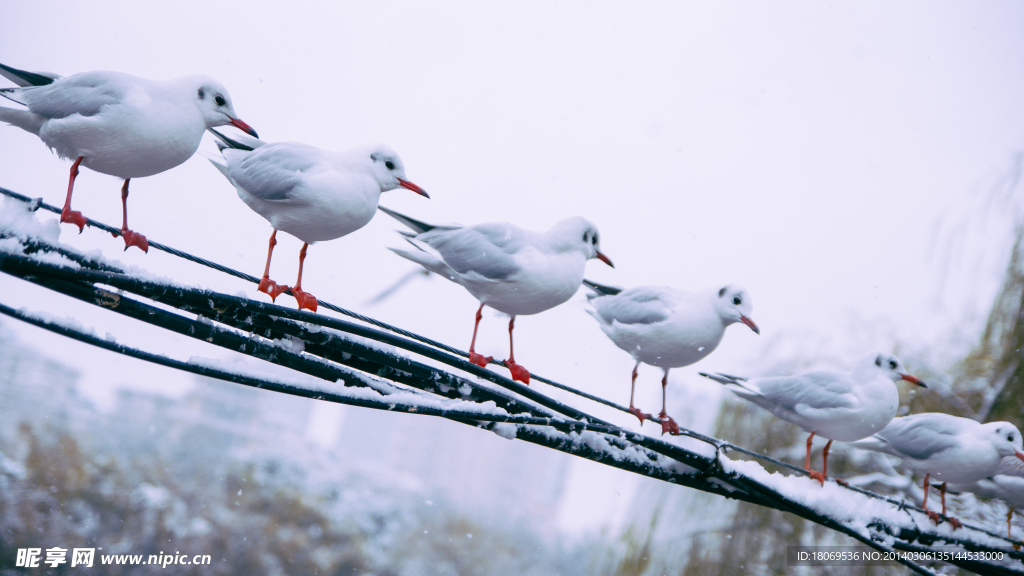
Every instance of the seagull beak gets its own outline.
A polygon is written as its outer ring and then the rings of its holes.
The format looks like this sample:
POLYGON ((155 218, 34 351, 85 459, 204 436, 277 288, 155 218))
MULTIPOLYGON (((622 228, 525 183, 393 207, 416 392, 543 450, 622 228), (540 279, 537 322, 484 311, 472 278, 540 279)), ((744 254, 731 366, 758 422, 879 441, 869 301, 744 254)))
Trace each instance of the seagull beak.
POLYGON ((243 121, 237 118, 231 118, 230 123, 244 132, 258 139, 258 135, 253 128, 243 121))
POLYGON ((759 335, 760 331, 757 325, 749 318, 745 316, 741 315, 741 322, 748 326, 754 333, 759 335))
POLYGON ((1023 461, 1024 461, 1024 454, 1018 451, 1015 451, 1015 456, 1023 461))
POLYGON ((900 374, 901 378, 912 383, 924 388, 928 388, 925 382, 911 375, 907 374, 900 374))
POLYGON ((597 250, 596 254, 596 258, 597 258, 614 269, 614 265, 610 259, 604 254, 597 250))
POLYGON ((417 185, 409 181, 398 178, 400 186, 415 192, 429 199, 430 197, 428 193, 423 189, 417 185))

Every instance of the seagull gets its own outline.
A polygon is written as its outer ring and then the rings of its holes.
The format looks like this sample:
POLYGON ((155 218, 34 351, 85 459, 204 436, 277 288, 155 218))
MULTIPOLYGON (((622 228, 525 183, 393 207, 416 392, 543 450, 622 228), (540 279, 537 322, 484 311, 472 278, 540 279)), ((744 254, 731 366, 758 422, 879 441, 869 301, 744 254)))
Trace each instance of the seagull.
POLYGON ((700 374, 723 384, 739 397, 752 402, 781 418, 797 425, 810 434, 807 440, 805 467, 811 477, 823 485, 827 474, 827 458, 833 441, 849 442, 865 438, 880 431, 894 419, 899 403, 899 394, 894 382, 902 380, 927 388, 924 382, 908 373, 901 360, 891 354, 876 353, 866 356, 848 373, 825 371, 814 371, 792 376, 747 379, 723 374, 700 374), (811 442, 816 434, 829 440, 823 450, 823 467, 821 472, 810 470, 811 442))
POLYGON ((345 152, 334 152, 295 142, 269 143, 254 139, 233 140, 213 129, 222 158, 210 158, 211 162, 234 186, 243 202, 270 222, 273 228, 270 238, 266 267, 258 288, 276 301, 277 296, 290 289, 301 309, 318 310, 317 298, 301 289, 304 262, 309 244, 339 238, 364 227, 375 215, 380 195, 384 192, 403 187, 429 198, 425 190, 406 179, 404 164, 397 154, 386 146, 358 149, 345 152), (294 288, 278 284, 269 278, 271 260, 278 230, 282 230, 305 242, 299 253, 298 277, 294 288))
POLYGON ((122 179, 123 224, 120 232, 127 249, 133 245, 148 253, 148 242, 145 236, 128 229, 127 204, 130 179, 154 175, 183 163, 195 153, 206 129, 230 124, 256 137, 256 132, 236 115, 230 97, 222 84, 207 76, 190 76, 168 81, 153 81, 118 72, 100 71, 86 72, 62 78, 52 73, 32 73, 0 64, 0 74, 17 84, 17 88, 0 89, 0 95, 26 107, 22 109, 0 108, 0 120, 36 135, 62 158, 73 160, 67 194, 60 221, 77 225, 81 233, 88 220, 80 212, 71 210, 73 186, 81 166, 122 179))
POLYGON ((635 383, 641 363, 663 368, 663 406, 658 418, 662 420, 662 433, 679 434, 679 428, 673 419, 667 415, 665 401, 669 370, 698 362, 715 350, 722 340, 726 328, 733 323, 742 322, 759 335, 759 329, 750 317, 752 306, 751 299, 744 289, 731 285, 712 290, 692 292, 661 286, 640 286, 624 290, 584 280, 584 284, 593 291, 588 297, 592 309, 587 310, 598 322, 602 330, 618 347, 632 355, 636 362, 633 368, 629 411, 642 422, 652 417, 634 406, 635 383))
POLYGON ((1012 539, 1011 524, 1012 517, 1016 508, 1024 507, 1024 463, 1015 457, 1011 456, 1002 459, 995 474, 973 483, 960 484, 950 483, 948 490, 954 492, 969 492, 986 499, 998 499, 1003 501, 1010 507, 1006 516, 1008 537, 1012 539))
MULTIPOLYGON (((854 447, 885 453, 899 457, 912 470, 925 474, 923 507, 931 519, 938 524, 940 515, 927 509, 927 500, 930 476, 934 476, 942 481, 940 492, 942 496, 942 516, 946 516, 945 494, 948 483, 962 484, 977 482, 998 472, 1002 458, 1014 456, 1024 462, 1021 434, 1016 426, 1008 422, 994 422, 982 424, 973 420, 941 413, 922 413, 894 419, 882 430, 870 437, 851 443, 854 447)), ((955 518, 947 517, 955 529, 962 524, 955 518)))
POLYGON ((586 261, 596 258, 613 267, 612 261, 601 252, 598 229, 583 217, 572 217, 557 223, 549 231, 541 233, 528 231, 508 223, 489 223, 472 226, 437 226, 424 223, 381 206, 381 210, 410 228, 414 232, 401 232, 416 250, 391 248, 395 253, 463 286, 481 302, 475 317, 474 331, 469 350, 470 361, 484 368, 493 358, 475 353, 475 342, 484 305, 509 315, 510 354, 505 363, 515 380, 530 384, 530 372, 514 361, 512 334, 516 316, 540 313, 568 301, 582 284, 586 261))

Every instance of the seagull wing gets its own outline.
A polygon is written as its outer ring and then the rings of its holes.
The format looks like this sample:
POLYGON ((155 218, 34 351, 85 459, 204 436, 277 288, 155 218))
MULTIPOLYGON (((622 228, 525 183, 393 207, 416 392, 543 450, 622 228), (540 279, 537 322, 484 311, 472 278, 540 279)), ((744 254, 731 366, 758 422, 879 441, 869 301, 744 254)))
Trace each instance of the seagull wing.
POLYGON ((792 376, 759 378, 752 381, 762 395, 776 405, 805 416, 813 416, 815 411, 846 408, 851 409, 860 407, 860 401, 851 392, 854 383, 849 375, 825 371, 816 371, 792 376))
POLYGON ((233 181, 251 195, 267 201, 286 201, 292 199, 292 190, 302 182, 303 175, 317 168, 322 160, 322 151, 315 147, 296 143, 271 143, 259 147, 252 151, 226 149, 221 152, 228 161, 227 173, 233 181))
POLYGON ((455 229, 438 229, 418 235, 415 239, 430 246, 440 255, 446 265, 461 275, 478 275, 488 280, 505 280, 522 269, 513 256, 529 244, 524 231, 506 223, 491 223, 455 229))
POLYGON ((874 437, 884 442, 885 449, 880 450, 899 456, 904 456, 919 460, 925 460, 943 451, 955 448, 959 443, 958 437, 962 429, 955 417, 937 413, 928 413, 895 419, 874 437))
POLYGON ((129 76, 112 72, 88 72, 60 79, 48 85, 28 87, 14 91, 31 112, 50 119, 65 118, 76 114, 87 117, 96 115, 106 106, 114 105, 124 101, 132 90, 132 83, 128 81, 129 76))
POLYGON ((615 296, 603 296, 594 298, 591 302, 600 321, 609 325, 615 322, 628 325, 641 325, 654 324, 668 319, 671 315, 675 298, 664 288, 652 286, 642 286, 625 290, 615 296))

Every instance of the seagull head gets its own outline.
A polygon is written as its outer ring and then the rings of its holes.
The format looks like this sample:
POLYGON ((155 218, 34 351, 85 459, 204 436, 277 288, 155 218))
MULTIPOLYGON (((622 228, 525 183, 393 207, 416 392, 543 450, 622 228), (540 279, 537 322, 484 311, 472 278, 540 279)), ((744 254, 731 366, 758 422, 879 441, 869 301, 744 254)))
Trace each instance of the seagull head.
POLYGON ((750 317, 752 310, 752 302, 749 296, 743 288, 733 285, 728 285, 718 289, 715 301, 715 306, 724 324, 728 325, 737 322, 741 322, 746 325, 757 334, 760 334, 759 328, 750 317))
POLYGON ((891 354, 881 353, 873 355, 871 361, 876 368, 882 370, 886 376, 894 381, 905 380, 922 387, 927 388, 925 382, 914 376, 910 375, 899 358, 891 354))
POLYGON ((204 120, 207 129, 230 124, 258 139, 256 131, 246 123, 238 118, 227 90, 220 82, 205 76, 194 76, 183 79, 187 86, 204 120))
POLYGON ((577 250, 583 253, 587 260, 592 259, 597 259, 614 268, 612 261, 601 251, 600 236, 596 226, 582 217, 573 217, 558 222, 548 233, 553 245, 562 250, 568 251, 577 250))
POLYGON ((981 426, 981 435, 988 438, 991 443, 1001 457, 1015 456, 1024 462, 1024 453, 1022 453, 1022 439, 1020 431, 1015 425, 1005 422, 993 422, 985 424, 981 426))
POLYGON ((377 146, 370 151, 369 158, 371 162, 370 169, 374 177, 378 182, 382 192, 393 190, 400 187, 410 190, 425 197, 430 198, 427 192, 422 188, 406 179, 404 165, 400 157, 393 150, 386 146, 377 146))

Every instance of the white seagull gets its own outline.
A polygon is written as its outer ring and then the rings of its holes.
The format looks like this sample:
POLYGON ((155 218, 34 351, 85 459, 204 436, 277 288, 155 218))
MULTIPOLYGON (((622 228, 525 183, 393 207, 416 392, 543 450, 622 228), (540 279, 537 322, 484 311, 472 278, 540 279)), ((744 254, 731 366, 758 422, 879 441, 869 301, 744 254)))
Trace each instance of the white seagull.
POLYGON ((1007 521, 1008 538, 1012 538, 1011 527, 1012 516, 1016 508, 1024 507, 1024 462, 1013 456, 1002 458, 996 474, 973 483, 960 484, 950 483, 948 489, 953 492, 970 492, 986 499, 998 499, 1004 501, 1009 507, 1006 517, 1007 521))
POLYGON ((489 223, 472 226, 434 226, 413 219, 386 208, 379 208, 414 231, 402 233, 417 250, 391 248, 397 254, 421 265, 425 268, 461 285, 480 301, 469 351, 470 361, 482 367, 492 360, 475 352, 475 341, 484 305, 509 315, 510 354, 505 363, 515 380, 529 384, 531 374, 514 360, 512 333, 516 316, 534 314, 545 311, 569 300, 582 284, 586 261, 596 258, 613 267, 611 260, 601 252, 598 230, 593 224, 581 217, 568 218, 554 225, 549 231, 542 233, 528 231, 508 223, 489 223))
POLYGON ((212 129, 224 162, 211 158, 211 162, 235 187, 240 198, 253 210, 269 221, 272 227, 266 266, 258 290, 267 293, 275 302, 277 296, 290 289, 302 309, 317 310, 317 299, 301 288, 303 265, 308 245, 345 236, 365 226, 375 215, 380 195, 384 192, 403 187, 429 198, 425 190, 407 180, 403 163, 394 151, 385 146, 340 152, 334 152, 295 142, 269 143, 247 138, 233 140, 212 129), (305 242, 299 253, 298 277, 294 288, 278 284, 269 278, 270 264, 278 230, 282 230, 305 242))
POLYGON ((824 484, 827 473, 827 458, 833 441, 849 442, 865 438, 880 431, 894 419, 899 405, 899 396, 895 381, 906 380, 923 387, 928 387, 921 380, 909 374, 899 359, 891 354, 873 353, 861 360, 850 373, 814 371, 792 376, 747 379, 721 374, 700 374, 723 384, 738 396, 761 407, 809 432, 805 466, 811 477, 824 484), (811 442, 816 434, 829 439, 823 450, 823 467, 820 473, 810 469, 811 442))
POLYGON ((665 400, 669 369, 692 365, 709 355, 720 343, 728 326, 741 321, 759 335, 759 329, 750 317, 752 306, 751 298, 742 288, 731 285, 712 290, 692 292, 661 286, 640 286, 624 290, 584 280, 584 284, 594 292, 587 296, 593 309, 587 310, 598 322, 602 330, 618 347, 632 355, 636 362, 633 370, 629 410, 642 422, 652 416, 634 407, 635 384, 638 374, 638 368, 641 363, 663 368, 663 405, 659 417, 662 422, 662 433, 678 434, 679 428, 673 419, 666 414, 665 400))
MULTIPOLYGON (((938 514, 927 509, 929 479, 932 475, 942 481, 940 488, 943 510, 941 515, 946 516, 945 494, 947 482, 961 484, 977 482, 996 473, 1003 458, 1014 456, 1023 461, 1021 433, 1016 426, 1008 422, 994 422, 983 424, 973 420, 941 413, 923 413, 894 419, 881 431, 868 438, 850 444, 854 447, 886 453, 901 458, 908 467, 917 472, 925 474, 923 507, 936 524, 940 518, 938 514)), ((960 521, 950 517, 949 522, 956 528, 960 526, 960 521)))
POLYGON ((123 222, 121 233, 127 248, 134 245, 148 252, 148 242, 144 236, 128 229, 127 200, 130 179, 154 175, 183 163, 195 153, 206 129, 231 124, 256 137, 256 132, 236 115, 230 97, 222 84, 208 76, 190 76, 168 81, 153 81, 117 72, 93 71, 62 78, 53 74, 27 72, 0 64, 0 73, 20 87, 0 89, 0 95, 24 106, 28 109, 0 108, 0 120, 35 134, 62 158, 73 160, 66 200, 61 215, 61 221, 76 224, 82 232, 87 222, 80 212, 71 210, 71 197, 79 166, 124 179, 122 188, 123 222))

